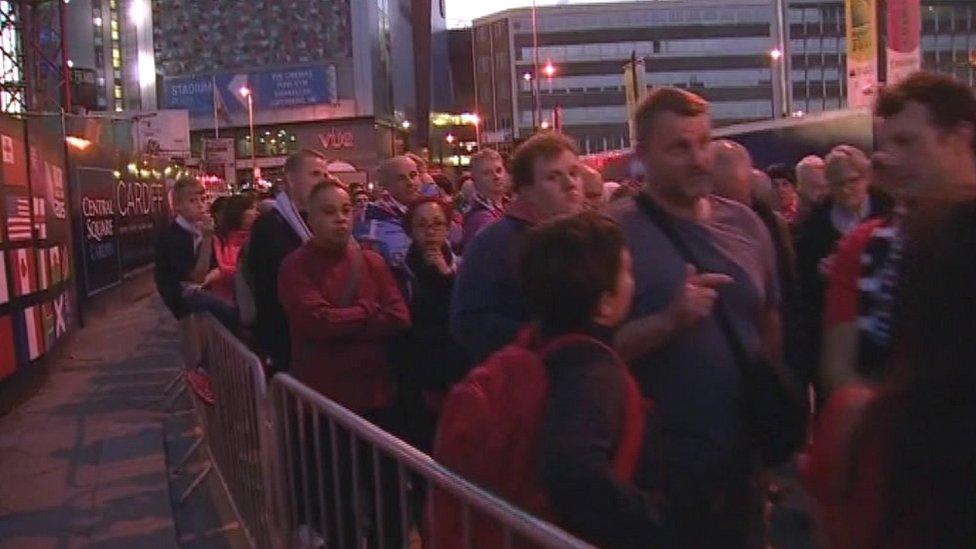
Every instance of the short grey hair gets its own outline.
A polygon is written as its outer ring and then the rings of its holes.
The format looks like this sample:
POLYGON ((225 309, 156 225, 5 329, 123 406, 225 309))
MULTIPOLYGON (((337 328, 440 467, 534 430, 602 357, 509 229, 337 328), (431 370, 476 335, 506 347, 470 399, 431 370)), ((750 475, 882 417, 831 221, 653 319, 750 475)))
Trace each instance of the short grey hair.
POLYGON ((398 162, 405 160, 411 162, 419 172, 419 167, 411 157, 406 155, 397 155, 384 160, 380 163, 377 169, 377 181, 380 186, 385 188, 389 187, 392 182, 390 179, 392 177, 391 170, 393 165, 398 162))
POLYGON ((495 150, 490 148, 483 148, 470 158, 470 166, 472 170, 476 170, 478 165, 483 162, 496 161, 503 161, 502 155, 495 150))
POLYGON ((849 166, 862 175, 867 177, 870 173, 870 160, 866 154, 858 148, 850 145, 839 145, 830 151, 824 161, 825 169, 825 177, 829 183, 834 184, 839 180, 843 172, 844 167, 849 166))

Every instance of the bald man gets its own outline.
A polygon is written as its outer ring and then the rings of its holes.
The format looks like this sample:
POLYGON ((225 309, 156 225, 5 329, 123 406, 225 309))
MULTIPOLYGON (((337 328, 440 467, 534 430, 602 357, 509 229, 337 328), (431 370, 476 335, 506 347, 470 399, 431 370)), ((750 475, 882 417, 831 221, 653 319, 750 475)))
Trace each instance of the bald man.
POLYGON ((404 218, 409 204, 421 196, 420 191, 422 183, 419 171, 415 162, 407 156, 396 156, 382 161, 377 171, 377 182, 384 195, 380 199, 367 205, 361 219, 357 220, 353 233, 355 238, 363 245, 381 254, 387 264, 394 272, 398 272, 402 265, 411 242, 404 225, 404 218))
MULTIPOLYGON (((771 235, 776 252, 781 296, 781 317, 783 321, 784 330, 792 330, 792 310, 796 293, 795 254, 789 225, 785 218, 773 209, 770 201, 761 198, 772 196, 772 182, 764 172, 753 169, 751 155, 742 145, 733 141, 723 139, 714 141, 710 148, 713 162, 712 173, 715 194, 737 201, 750 207, 762 221, 771 235)), ((794 334, 786 333, 787 341, 791 341, 794 334)), ((787 359, 791 357, 791 350, 787 349, 787 359)))
POLYGON ((582 163, 580 172, 584 197, 584 207, 591 210, 597 210, 601 208, 603 204, 603 199, 604 189, 602 176, 599 171, 582 163))
POLYGON ((712 173, 715 194, 741 203, 753 207, 752 162, 750 154, 743 146, 730 140, 721 139, 713 142, 710 147, 713 162, 712 173))

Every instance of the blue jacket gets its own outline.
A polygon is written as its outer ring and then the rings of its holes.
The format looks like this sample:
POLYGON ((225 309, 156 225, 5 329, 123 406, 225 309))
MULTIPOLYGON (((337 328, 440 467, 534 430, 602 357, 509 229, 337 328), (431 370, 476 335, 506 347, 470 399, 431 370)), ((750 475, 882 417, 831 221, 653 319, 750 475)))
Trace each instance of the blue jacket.
POLYGON ((391 270, 402 270, 403 265, 411 240, 404 227, 404 213, 397 211, 397 207, 391 201, 379 201, 368 204, 361 219, 357 219, 353 229, 353 237, 366 247, 375 251, 381 255, 391 270))
POLYGON ((483 361, 489 355, 512 341, 521 326, 530 320, 530 314, 522 294, 518 274, 518 255, 526 231, 540 219, 531 206, 523 201, 515 201, 501 219, 482 230, 467 246, 455 286, 451 306, 450 332, 476 363, 483 361))

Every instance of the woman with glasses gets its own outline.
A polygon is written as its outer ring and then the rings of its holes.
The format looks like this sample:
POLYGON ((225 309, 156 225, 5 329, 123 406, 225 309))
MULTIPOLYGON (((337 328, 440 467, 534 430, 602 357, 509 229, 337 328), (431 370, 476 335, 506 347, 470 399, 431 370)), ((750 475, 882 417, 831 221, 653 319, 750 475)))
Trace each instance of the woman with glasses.
POLYGON ((418 200, 410 206, 405 217, 405 227, 412 240, 400 277, 404 295, 410 309, 414 325, 405 338, 397 357, 401 362, 400 395, 408 426, 406 435, 414 445, 423 450, 429 450, 442 400, 451 386, 462 378, 469 368, 469 361, 463 349, 455 343, 449 332, 449 312, 451 296, 460 260, 453 252, 448 242, 451 214, 451 207, 440 199, 431 197, 418 200))

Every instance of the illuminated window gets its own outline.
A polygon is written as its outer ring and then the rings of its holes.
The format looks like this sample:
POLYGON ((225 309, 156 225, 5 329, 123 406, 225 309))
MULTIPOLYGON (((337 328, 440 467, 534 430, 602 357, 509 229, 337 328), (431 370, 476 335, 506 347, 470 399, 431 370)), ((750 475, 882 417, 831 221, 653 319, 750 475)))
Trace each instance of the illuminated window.
POLYGON ((93 24, 98 27, 101 27, 103 22, 101 17, 94 17, 93 20, 93 24))
POLYGON ((115 86, 114 87, 114 95, 115 99, 120 100, 122 99, 123 95, 123 91, 121 86, 117 85, 115 86))
POLYGON ((117 20, 113 19, 110 23, 110 29, 115 32, 118 32, 119 28, 119 24, 117 20))
POLYGON ((118 41, 119 39, 119 33, 117 29, 113 29, 110 34, 112 40, 114 41, 118 41))

